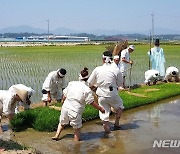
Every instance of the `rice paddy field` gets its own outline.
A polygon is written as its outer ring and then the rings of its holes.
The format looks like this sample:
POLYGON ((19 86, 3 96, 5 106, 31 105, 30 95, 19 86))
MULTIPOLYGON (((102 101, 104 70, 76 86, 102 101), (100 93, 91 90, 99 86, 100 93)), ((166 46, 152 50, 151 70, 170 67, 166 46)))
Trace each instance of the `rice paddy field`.
MULTIPOLYGON (((67 71, 66 81, 78 80, 78 74, 84 67, 88 67, 90 73, 97 66, 102 64, 102 53, 107 45, 79 45, 77 46, 46 46, 24 47, 0 47, 0 71, 1 69, 0 78, 0 89, 4 90, 8 89, 11 85, 21 83, 31 87, 35 90, 35 94, 33 95, 32 100, 35 103, 41 101, 42 93, 41 94, 42 85, 49 72, 56 70, 60 68, 65 68, 67 71)), ((149 45, 136 45, 136 50, 131 54, 131 58, 134 62, 132 69, 131 76, 131 85, 144 83, 144 72, 149 69, 148 66, 148 59, 147 52, 149 49, 149 45)), ((165 57, 166 61, 165 67, 171 66, 175 66, 180 70, 180 45, 160 45, 164 50, 165 57)), ((126 79, 126 85, 129 85, 129 78, 126 79)))

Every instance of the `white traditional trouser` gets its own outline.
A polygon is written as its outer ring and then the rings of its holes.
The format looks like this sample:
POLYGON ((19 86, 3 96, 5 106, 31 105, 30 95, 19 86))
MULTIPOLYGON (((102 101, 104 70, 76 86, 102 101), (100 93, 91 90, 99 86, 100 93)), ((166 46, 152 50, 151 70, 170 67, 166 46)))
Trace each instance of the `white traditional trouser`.
POLYGON ((59 121, 60 121, 61 125, 66 125, 70 123, 70 124, 74 129, 81 128, 82 126, 82 113, 78 113, 74 111, 63 106, 62 105, 61 113, 59 121))
POLYGON ((111 110, 111 106, 116 112, 119 108, 124 109, 123 102, 123 100, 117 95, 118 96, 108 97, 99 97, 98 99, 99 105, 103 107, 105 109, 105 113, 101 113, 99 110, 99 115, 101 120, 105 121, 109 121, 109 117, 111 110))

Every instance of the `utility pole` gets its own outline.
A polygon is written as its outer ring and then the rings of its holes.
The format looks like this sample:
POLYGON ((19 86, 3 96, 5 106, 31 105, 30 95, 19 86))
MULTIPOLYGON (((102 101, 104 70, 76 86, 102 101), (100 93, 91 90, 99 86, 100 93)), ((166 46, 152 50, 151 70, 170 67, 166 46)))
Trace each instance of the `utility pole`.
POLYGON ((152 44, 154 40, 154 11, 151 15, 152 19, 152 44))
POLYGON ((50 19, 46 20, 48 24, 48 43, 49 41, 49 20, 50 19))

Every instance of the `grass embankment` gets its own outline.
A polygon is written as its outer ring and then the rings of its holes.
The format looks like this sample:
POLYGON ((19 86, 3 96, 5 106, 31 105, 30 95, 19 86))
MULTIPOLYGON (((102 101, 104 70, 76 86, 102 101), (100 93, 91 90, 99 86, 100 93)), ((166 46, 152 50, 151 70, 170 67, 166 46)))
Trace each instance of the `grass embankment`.
MULTIPOLYGON (((120 95, 124 102, 125 109, 128 109, 156 102, 167 98, 175 96, 180 95, 180 84, 176 83, 169 83, 165 84, 161 84, 150 86, 141 86, 140 88, 134 89, 129 92, 130 91, 124 91, 120 92, 120 95)), ((20 131, 24 130, 28 128, 32 128, 39 131, 55 131, 59 122, 59 118, 60 112, 56 110, 48 108, 49 107, 38 107, 40 108, 33 109, 17 114, 13 120, 11 122, 12 127, 14 131, 20 131)), ((97 110, 93 108, 89 105, 87 105, 83 114, 83 122, 98 118, 98 110, 97 110)))

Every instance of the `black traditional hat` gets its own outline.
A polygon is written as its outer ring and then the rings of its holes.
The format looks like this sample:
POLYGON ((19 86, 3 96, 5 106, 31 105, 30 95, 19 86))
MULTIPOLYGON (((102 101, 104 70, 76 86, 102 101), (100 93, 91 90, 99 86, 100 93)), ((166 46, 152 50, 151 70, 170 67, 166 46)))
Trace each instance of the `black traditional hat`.
POLYGON ((157 40, 156 38, 155 42, 156 43, 154 44, 159 46, 160 43, 158 38, 157 40))

